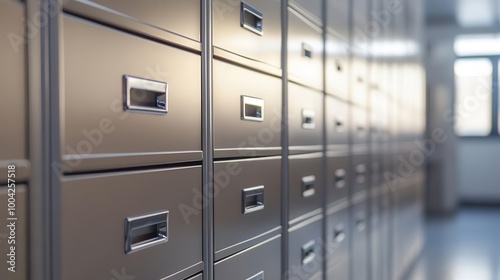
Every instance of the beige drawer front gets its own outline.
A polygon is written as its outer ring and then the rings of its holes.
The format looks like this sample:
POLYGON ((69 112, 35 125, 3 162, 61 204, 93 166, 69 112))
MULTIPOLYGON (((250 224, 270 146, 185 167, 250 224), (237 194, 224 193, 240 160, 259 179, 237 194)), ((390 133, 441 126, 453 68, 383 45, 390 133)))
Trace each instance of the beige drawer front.
POLYGON ((67 16, 63 18, 64 24, 64 78, 62 118, 63 148, 63 167, 66 172, 94 170, 201 160, 201 88, 200 57, 194 54, 140 38, 86 21, 67 16))
POLYGON ((62 279, 112 279, 115 273, 126 273, 139 279, 162 279, 180 271, 174 279, 184 279, 202 270, 202 206, 196 202, 196 195, 201 195, 201 167, 164 169, 139 172, 128 172, 97 175, 81 175, 63 179, 61 183, 61 270, 62 279))

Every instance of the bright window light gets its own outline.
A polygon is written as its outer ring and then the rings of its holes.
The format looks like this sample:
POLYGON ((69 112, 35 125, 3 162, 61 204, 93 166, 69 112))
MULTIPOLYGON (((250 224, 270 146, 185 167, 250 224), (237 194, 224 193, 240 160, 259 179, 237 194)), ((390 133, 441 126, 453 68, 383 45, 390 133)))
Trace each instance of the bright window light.
POLYGON ((479 35, 460 35, 455 38, 454 49, 457 56, 471 56, 494 55, 500 55, 500 34, 481 34, 479 35))

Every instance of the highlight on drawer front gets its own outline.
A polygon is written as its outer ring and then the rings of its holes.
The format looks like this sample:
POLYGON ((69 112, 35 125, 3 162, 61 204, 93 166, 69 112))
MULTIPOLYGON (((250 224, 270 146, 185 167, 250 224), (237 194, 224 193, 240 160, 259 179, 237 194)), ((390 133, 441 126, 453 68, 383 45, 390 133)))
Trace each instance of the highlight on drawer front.
POLYGON ((157 81, 127 75, 123 75, 123 85, 124 91, 123 95, 124 103, 124 109, 128 110, 146 112, 160 113, 164 114, 168 113, 168 83, 157 81))
POLYGON ((264 271, 262 271, 246 279, 247 280, 264 280, 264 271))

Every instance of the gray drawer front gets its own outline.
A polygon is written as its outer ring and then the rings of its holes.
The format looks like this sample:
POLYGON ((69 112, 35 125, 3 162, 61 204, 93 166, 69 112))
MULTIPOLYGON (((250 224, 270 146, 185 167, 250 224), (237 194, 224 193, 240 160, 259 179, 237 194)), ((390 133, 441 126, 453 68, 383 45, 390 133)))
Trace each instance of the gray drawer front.
POLYGON ((353 206, 352 211, 353 211, 352 216, 351 222, 352 234, 352 251, 351 274, 353 280, 364 280, 368 279, 368 231, 367 210, 367 206, 366 202, 364 202, 353 206))
POLYGON ((25 17, 25 5, 19 1, 14 1, 6 0, 0 2, 0 34, 4 34, 5 37, 0 41, 0 51, 2 63, 0 65, 0 93, 2 97, 0 104, 0 126, 2 129, 2 135, 0 138, 0 183, 7 182, 7 166, 12 163, 18 164, 27 158, 27 100, 26 61, 25 52, 27 44, 24 41, 16 39, 12 41, 7 38, 7 34, 15 34, 23 38, 25 34, 23 20, 25 17))
POLYGON ((28 223, 29 219, 28 214, 28 203, 29 205, 27 190, 27 186, 23 185, 16 185, 15 190, 15 217, 18 220, 12 221, 6 219, 14 217, 10 216, 8 210, 10 194, 13 193, 5 186, 0 186, 0 203, 1 207, 0 212, 0 219, 2 222, 0 229, 0 259, 1 264, 0 275, 0 279, 19 280, 27 280, 29 270, 28 261, 29 257, 28 242, 28 223), (11 257, 6 254, 11 254, 10 247, 15 245, 15 273, 8 270, 11 265, 9 263, 11 257), (15 224, 13 228, 6 227, 12 222, 15 224), (11 243, 15 240, 15 244, 11 243), (14 236, 16 238, 9 238, 14 236))
POLYGON ((258 245, 245 250, 223 260, 215 264, 214 269, 214 279, 221 280, 263 280, 267 279, 271 280, 276 279, 280 279, 281 275, 281 238, 278 236, 258 245), (259 277, 256 275, 263 275, 265 277, 259 277))
POLYGON ((289 220, 293 221, 298 218, 302 217, 315 211, 321 213, 324 189, 323 174, 323 153, 315 153, 315 154, 292 156, 289 157, 289 170, 288 174, 289 180, 288 186, 289 194, 289 220))
MULTIPOLYGON (((213 2, 213 43, 216 48, 222 49, 227 51, 249 59, 259 61, 281 69, 281 63, 280 59, 281 51, 281 32, 280 1, 254 0, 237 1, 231 0, 218 0, 213 2), (262 19, 258 20, 262 23, 262 30, 261 34, 257 34, 253 28, 245 28, 246 24, 242 24, 242 6, 250 7, 249 9, 261 14, 262 19)), ((249 13, 250 21, 254 17, 249 13)))
POLYGON ((332 30, 336 34, 342 38, 349 38, 349 14, 350 16, 349 7, 349 0, 327 0, 327 22, 328 28, 332 30))
POLYGON ((351 83, 352 87, 351 94, 350 98, 353 103, 366 108, 368 101, 368 70, 366 58, 363 55, 357 54, 352 57, 351 63, 351 83))
POLYGON ((327 260, 327 275, 326 279, 331 280, 349 280, 349 250, 350 236, 349 209, 346 208, 332 214, 327 217, 327 239, 328 243, 327 260))
POLYGON ((289 264, 288 279, 298 279, 319 280, 323 280, 323 251, 324 243, 322 242, 323 238, 323 226, 322 215, 316 218, 313 218, 313 222, 299 228, 291 230, 289 234, 289 253, 288 260, 289 264))
MULTIPOLYGON (((115 273, 123 273, 121 269, 125 268, 127 275, 134 276, 138 279, 161 279, 183 270, 175 279, 184 278, 202 270, 202 206, 195 203, 197 195, 201 194, 201 167, 165 169, 139 172, 126 172, 91 176, 85 175, 63 179, 61 187, 61 230, 60 234, 62 279, 95 279, 112 278, 115 273), (126 243, 124 226, 126 219, 168 209, 168 241, 136 252, 125 253, 126 243)), ((139 235, 131 239, 133 245, 140 242, 143 238, 139 235)), ((144 236, 152 234, 149 227, 143 232, 144 236)))
MULTIPOLYGON (((201 160, 201 104, 200 57, 191 53, 146 40, 75 18, 67 16, 64 19, 64 101, 62 111, 63 119, 63 153, 64 167, 67 171, 100 169, 201 160), (128 75, 168 83, 167 114, 128 110, 124 110, 124 75, 128 75)), ((145 93, 138 91, 136 96, 143 98, 145 93)))
POLYGON ((318 151, 322 151, 323 137, 322 131, 323 127, 323 105, 324 95, 320 92, 313 90, 291 83, 289 83, 289 89, 288 93, 289 97, 289 144, 291 153, 318 151))
POLYGON ((347 101, 349 97, 350 66, 349 53, 349 44, 346 38, 343 38, 327 33, 326 54, 326 63, 325 67, 326 85, 325 92, 347 101))
POLYGON ((281 153, 281 79, 215 60, 214 67, 214 135, 215 157, 242 157, 262 155, 277 155, 281 153), (258 101, 262 104, 246 113, 244 104, 248 104, 251 110, 252 106, 245 98, 251 101, 258 101), (252 116, 261 116, 260 120, 252 119, 252 116))
POLYGON ((352 109, 352 138, 353 144, 368 144, 368 133, 369 135, 368 125, 367 114, 365 109, 353 106, 352 109))
POLYGON ((329 96, 327 96, 326 101, 326 114, 325 112, 326 120, 326 125, 327 141, 328 149, 331 149, 332 145, 345 145, 349 144, 349 133, 350 129, 349 114, 349 105, 344 102, 329 96))
POLYGON ((348 197, 349 193, 350 184, 349 171, 349 157, 346 155, 342 156, 335 156, 327 158, 327 182, 328 204, 348 197))
POLYGON ((322 29, 291 8, 288 8, 289 19, 288 34, 288 71, 290 80, 319 90, 323 90, 323 56, 322 29))
POLYGON ((290 0, 289 3, 301 10, 301 12, 306 14, 311 17, 315 20, 319 22, 322 22, 322 13, 323 9, 321 0, 290 0))
POLYGON ((123 17, 130 17, 137 21, 153 26, 159 29, 167 31, 196 41, 200 41, 201 7, 199 0, 167 0, 163 1, 149 0, 142 1, 128 0, 119 1, 109 0, 94 0, 90 1, 84 0, 72 0, 66 3, 65 9, 81 14, 87 17, 93 18, 95 14, 84 9, 77 9, 76 6, 80 6, 82 3, 89 6, 96 6, 103 10, 107 11, 111 9, 113 13, 123 14, 123 17))
POLYGON ((248 241, 247 244, 252 244, 249 240, 270 231, 279 230, 280 224, 281 202, 281 181, 280 177, 281 167, 281 157, 274 157, 255 160, 226 161, 215 163, 215 183, 217 188, 214 200, 215 251, 217 259, 238 251, 237 244, 241 249, 249 246, 242 243, 248 241), (261 198, 254 195, 249 191, 254 187, 263 187, 261 198))
POLYGON ((186 280, 202 280, 203 278, 203 274, 200 274, 198 275, 188 279, 186 280))
POLYGON ((361 191, 366 190, 369 183, 369 168, 370 168, 368 159, 368 155, 364 154, 358 154, 356 155, 352 155, 351 160, 351 166, 350 170, 351 172, 351 176, 350 180, 352 188, 352 194, 354 194, 361 191))

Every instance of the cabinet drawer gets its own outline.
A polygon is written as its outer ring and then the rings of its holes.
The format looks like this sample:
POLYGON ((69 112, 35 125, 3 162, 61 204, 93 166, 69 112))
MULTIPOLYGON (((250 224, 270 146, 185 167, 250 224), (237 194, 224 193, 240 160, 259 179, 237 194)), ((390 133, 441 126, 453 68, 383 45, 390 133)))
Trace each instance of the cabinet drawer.
POLYGON ((324 97, 323 93, 313 90, 289 82, 289 89, 288 93, 289 97, 289 148, 291 154, 308 152, 321 151, 323 150, 323 103, 324 97))
POLYGON ((367 154, 354 154, 351 158, 351 176, 352 194, 358 193, 358 192, 366 190, 369 183, 369 163, 367 154))
POLYGON ((289 249, 288 260, 289 266, 288 279, 294 279, 323 280, 323 249, 324 245, 322 241, 323 229, 322 214, 304 222, 306 225, 291 228, 289 234, 289 249))
POLYGON ((360 280, 364 280, 368 279, 368 233, 367 226, 368 228, 367 211, 367 202, 363 202, 353 206, 352 209, 353 213, 352 214, 351 224, 352 232, 352 270, 351 274, 353 279, 360 280))
POLYGON ((215 184, 214 213, 215 255, 218 260, 222 258, 265 240, 267 235, 279 233, 280 226, 281 200, 281 157, 270 158, 215 162, 215 184))
POLYGON ((352 64, 351 68, 352 72, 350 73, 352 89, 350 98, 353 103, 358 105, 364 108, 368 105, 368 75, 367 58, 362 54, 355 54, 351 60, 352 64))
POLYGON ((288 8, 289 19, 288 34, 288 63, 289 79, 293 81, 318 90, 323 90, 323 48, 322 29, 318 26, 300 14, 292 8, 288 8))
POLYGON ((350 237, 349 208, 343 208, 332 213, 328 213, 327 222, 327 233, 328 251, 326 252, 327 258, 327 275, 326 279, 331 280, 350 280, 349 263, 349 249, 350 237))
POLYGON ((196 167, 166 169, 137 172, 128 172, 97 175, 82 175, 64 179, 61 183, 61 244, 62 279, 100 279, 113 277, 112 272, 126 268, 126 273, 139 279, 162 279, 180 271, 174 279, 183 279, 202 270, 202 207, 195 196, 201 196, 201 167, 196 167))
POLYGON ((221 280, 236 280, 234 279, 250 280, 281 279, 281 240, 280 235, 269 240, 245 250, 229 257, 215 264, 214 269, 214 279, 221 280))
POLYGON ((241 157, 271 155, 279 155, 281 151, 281 79, 215 60, 214 65, 214 144, 216 158, 231 157, 241 157))
MULTIPOLYGON (((70 0, 65 3, 64 9, 84 16, 89 18, 108 21, 112 14, 117 15, 123 18, 130 18, 134 20, 167 32, 179 35, 200 42, 201 10, 200 0, 166 0, 162 1, 152 0, 145 0, 141 1, 129 0, 116 1, 112 0, 70 0), (108 16, 102 18, 97 16, 96 9, 108 12, 108 16)), ((123 25, 123 20, 119 20, 111 23, 127 29, 127 25, 123 25)))
POLYGON ((64 16, 64 80, 62 116, 63 145, 62 150, 65 171, 81 171, 201 160, 201 90, 200 57, 194 54, 71 17, 64 16))
POLYGON ((19 280, 27 280, 29 271, 28 258, 29 254, 28 245, 28 227, 29 223, 28 210, 29 200, 28 202, 27 186, 23 185, 16 185, 15 192, 15 197, 13 191, 5 186, 0 186, 0 205, 2 206, 0 210, 0 219, 2 222, 0 229, 0 253, 0 260, 2 264, 2 269, 0 269, 0 279, 19 280), (18 220, 12 221, 6 219, 14 217, 9 215, 10 206, 14 206, 15 210, 15 217, 18 220), (15 272, 8 270, 14 264, 15 272), (11 246, 15 246, 15 251, 12 255, 11 246), (13 260, 11 259, 14 254, 14 263, 8 263, 13 260))
POLYGON ((233 0, 223 0, 219 1, 214 1, 213 10, 213 43, 215 48, 214 53, 216 57, 220 52, 216 49, 221 49, 248 59, 258 61, 272 66, 276 68, 281 68, 281 10, 280 1, 256 0, 235 1, 233 0))
POLYGON ((327 146, 328 150, 337 150, 339 149, 347 151, 348 150, 350 125, 349 118, 349 105, 345 102, 339 100, 330 96, 326 96, 326 122, 327 146))
POLYGON ((330 30, 342 38, 349 39, 349 14, 350 16, 349 0, 327 0, 327 25, 330 30))
POLYGON ((347 198, 349 194, 350 181, 349 174, 349 158, 347 153, 336 153, 338 154, 329 153, 327 159, 327 187, 328 199, 327 203, 331 203, 347 198))
POLYGON ((344 100, 348 100, 349 96, 349 77, 350 71, 349 46, 348 41, 344 38, 334 35, 328 33, 327 35, 326 50, 326 63, 325 67, 326 85, 325 91, 329 94, 335 96, 344 100))
POLYGON ((352 140, 353 144, 361 144, 368 145, 368 133, 369 135, 368 126, 367 111, 363 108, 352 106, 352 140))
POLYGON ((323 17, 322 14, 323 9, 322 2, 321 0, 290 0, 289 3, 292 6, 311 17, 316 21, 321 22, 323 17))
POLYGON ((292 156, 289 157, 289 170, 288 174, 289 180, 288 184, 289 200, 289 219, 290 223, 294 223, 297 219, 301 219, 314 213, 318 214, 321 213, 324 189, 323 174, 323 153, 317 153, 313 154, 309 154, 292 156))

